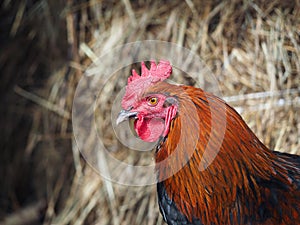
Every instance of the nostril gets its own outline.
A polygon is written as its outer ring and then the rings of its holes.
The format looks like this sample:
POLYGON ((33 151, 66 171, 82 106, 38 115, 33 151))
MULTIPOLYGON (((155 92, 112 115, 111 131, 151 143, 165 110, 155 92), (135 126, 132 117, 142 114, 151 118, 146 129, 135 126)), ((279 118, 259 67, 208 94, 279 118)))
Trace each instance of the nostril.
POLYGON ((117 118, 116 123, 117 125, 124 121, 130 119, 128 118, 136 117, 138 113, 136 112, 131 112, 127 110, 121 110, 117 118))

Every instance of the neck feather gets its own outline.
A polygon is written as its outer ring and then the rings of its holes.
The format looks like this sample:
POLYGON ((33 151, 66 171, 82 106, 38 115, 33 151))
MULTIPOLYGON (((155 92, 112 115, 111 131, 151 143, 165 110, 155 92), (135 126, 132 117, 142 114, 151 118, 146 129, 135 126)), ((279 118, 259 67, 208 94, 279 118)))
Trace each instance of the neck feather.
MULTIPOLYGON (((238 192, 243 191, 243 196, 251 196, 257 198, 253 202, 259 204, 260 198, 259 193, 255 193, 257 189, 257 185, 255 177, 261 177, 267 180, 273 172, 271 162, 273 156, 269 150, 262 144, 237 113, 233 109, 220 99, 212 95, 206 93, 199 89, 183 86, 181 92, 175 94, 179 102, 179 111, 178 115, 171 124, 169 133, 155 157, 158 182, 164 182, 166 190, 171 199, 175 202, 180 211, 190 219, 194 216, 200 219, 205 225, 207 218, 214 218, 210 213, 218 212, 225 204, 233 205, 226 208, 229 209, 235 205, 238 192)), ((224 218, 229 218, 229 211, 222 209, 224 218)), ((246 206, 239 210, 247 210, 246 206)), ((252 212, 244 212, 246 216, 252 212)), ((246 202, 246 198, 242 201, 246 202)))

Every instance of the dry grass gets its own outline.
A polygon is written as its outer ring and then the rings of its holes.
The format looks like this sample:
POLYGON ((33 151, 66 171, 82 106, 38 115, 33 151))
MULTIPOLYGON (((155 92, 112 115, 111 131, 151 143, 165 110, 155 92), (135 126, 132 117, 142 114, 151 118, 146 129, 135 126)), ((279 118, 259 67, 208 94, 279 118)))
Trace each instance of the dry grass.
MULTIPOLYGON (((1 39, 7 41, 0 57, 0 63, 3 74, 3 96, 5 107, 1 107, 4 114, 1 123, 6 125, 3 129, 3 159, 1 175, 6 179, 1 184, 1 204, 0 217, 4 218, 1 224, 95 224, 163 224, 156 201, 155 186, 137 187, 119 185, 101 178, 81 157, 74 140, 71 125, 72 104, 77 83, 85 71, 94 62, 91 67, 97 67, 97 57, 119 45, 140 40, 153 39, 176 43, 197 53, 212 72, 216 75, 223 97, 232 105, 238 109, 249 125, 266 145, 273 149, 300 154, 300 88, 300 1, 266 1, 262 3, 250 1, 162 1, 102 1, 98 0, 80 1, 21 1, 17 3, 7 0, 2 3, 1 14, 7 16, 3 23, 7 31, 2 34, 1 39)), ((101 108, 98 112, 99 129, 105 130, 104 143, 116 157, 123 158, 135 164, 143 164, 151 161, 151 154, 140 155, 130 152, 118 142, 112 129, 109 115, 114 97, 125 84, 130 69, 125 67, 120 78, 111 80, 105 91, 107 95, 98 101, 101 108)), ((94 99, 85 99, 88 105, 94 99)), ((90 137, 91 147, 95 137, 90 137)))

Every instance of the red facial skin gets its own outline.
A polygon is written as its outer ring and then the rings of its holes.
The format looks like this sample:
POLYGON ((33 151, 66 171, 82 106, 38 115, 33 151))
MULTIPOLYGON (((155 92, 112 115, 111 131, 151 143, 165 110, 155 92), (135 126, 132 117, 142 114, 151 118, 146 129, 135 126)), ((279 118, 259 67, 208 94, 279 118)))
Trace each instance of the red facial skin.
POLYGON ((143 141, 150 142, 154 142, 158 140, 161 136, 164 137, 168 134, 171 120, 175 118, 177 111, 178 106, 175 104, 166 104, 170 98, 174 99, 173 97, 169 97, 163 94, 153 94, 147 96, 143 98, 135 104, 131 111, 138 113, 137 118, 134 124, 135 129, 138 135, 143 141), (156 100, 155 104, 151 103, 151 98, 153 101, 154 97, 156 100))

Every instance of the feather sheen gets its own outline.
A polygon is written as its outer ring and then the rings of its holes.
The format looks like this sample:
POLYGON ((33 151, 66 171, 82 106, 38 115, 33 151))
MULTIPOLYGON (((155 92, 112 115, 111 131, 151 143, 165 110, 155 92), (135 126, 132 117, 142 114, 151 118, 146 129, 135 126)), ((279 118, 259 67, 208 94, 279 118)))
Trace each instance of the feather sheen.
POLYGON ((188 86, 177 86, 162 82, 149 88, 149 92, 165 93, 176 98, 179 103, 178 114, 171 123, 168 135, 160 144, 160 148, 156 153, 155 157, 158 182, 159 205, 165 220, 169 224, 283 224, 300 224, 300 157, 270 150, 262 143, 249 128, 238 113, 221 99, 200 89, 188 86), (179 214, 174 217, 174 211, 178 210, 179 214))

